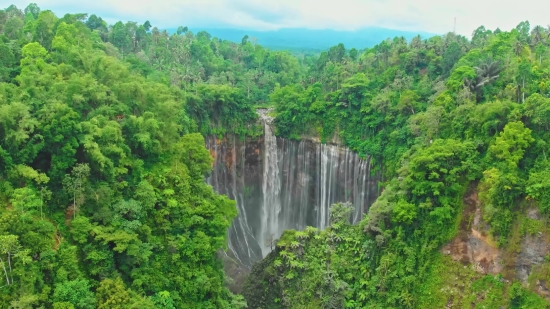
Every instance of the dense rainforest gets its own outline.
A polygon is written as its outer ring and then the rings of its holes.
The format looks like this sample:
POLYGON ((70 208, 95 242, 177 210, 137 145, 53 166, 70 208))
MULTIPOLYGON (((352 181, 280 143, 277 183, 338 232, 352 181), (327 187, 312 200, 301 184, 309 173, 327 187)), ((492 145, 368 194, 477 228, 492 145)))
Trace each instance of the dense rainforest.
POLYGON ((463 220, 464 194, 477 192, 483 219, 489 227, 489 239, 513 259, 524 236, 549 234, 547 224, 550 212, 550 164, 547 159, 550 139, 550 30, 523 22, 509 32, 478 27, 471 39, 451 33, 426 39, 395 37, 366 50, 348 49, 342 43, 319 55, 298 57, 284 51, 269 51, 245 36, 240 43, 220 40, 203 31, 195 34, 183 26, 171 35, 146 22, 107 23, 96 15, 70 14, 60 17, 33 4, 22 10, 13 5, 0 11, 0 240, 1 308, 417 308, 457 308, 550 308, 550 304, 531 282, 550 281, 550 256, 522 283, 507 268, 499 275, 485 275, 442 254, 440 248, 455 237, 463 220), (235 202, 215 193, 205 181, 213 162, 203 139, 209 135, 259 136, 262 132, 254 107, 273 107, 277 136, 294 139, 313 134, 325 141, 338 137, 343 144, 363 156, 371 156, 375 173, 382 174, 382 194, 357 226, 348 224, 350 205, 341 202, 332 206, 330 227, 323 231, 312 228, 285 232, 272 252, 253 268, 240 296, 229 292, 220 256, 226 248, 227 229, 237 214, 235 202), (527 209, 539 212, 537 220, 526 215, 527 209))

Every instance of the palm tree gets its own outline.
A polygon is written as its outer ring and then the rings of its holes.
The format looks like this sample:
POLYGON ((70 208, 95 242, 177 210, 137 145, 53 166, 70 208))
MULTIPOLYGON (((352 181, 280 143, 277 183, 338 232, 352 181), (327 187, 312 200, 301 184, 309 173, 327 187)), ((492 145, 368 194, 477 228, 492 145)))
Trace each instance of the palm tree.
POLYGON ((524 48, 524 42, 520 39, 518 38, 515 43, 514 46, 514 51, 516 55, 516 56, 520 56, 524 48))
POLYGON ((484 62, 482 63, 478 66, 474 67, 475 71, 478 76, 482 77, 481 84, 482 82, 481 86, 494 80, 499 77, 499 74, 502 70, 498 62, 489 58, 484 62))
POLYGON ((407 45, 407 41, 405 37, 404 36, 400 36, 398 39, 398 44, 403 45, 407 46, 405 45, 407 45))
POLYGON ((481 92, 481 88, 486 85, 491 83, 498 78, 502 68, 498 61, 495 61, 490 58, 488 58, 478 66, 474 67, 474 69, 476 72, 476 77, 470 80, 466 79, 464 82, 465 87, 469 88, 471 92, 476 94, 476 99, 479 103, 481 92))
POLYGON ((434 51, 432 52, 436 53, 436 44, 434 40, 429 39, 429 40, 426 41, 425 45, 427 50, 434 51))
POLYGON ((535 46, 541 41, 542 41, 544 32, 545 31, 543 27, 539 25, 535 26, 531 32, 532 40, 532 45, 535 46))
POLYGON ((469 51, 471 48, 471 44, 467 37, 460 35, 457 36, 457 41, 462 48, 465 52, 469 51))
POLYGON ((458 37, 455 33, 451 32, 448 32, 444 37, 444 42, 445 50, 451 43, 455 42, 458 42, 458 37))
POLYGON ((389 42, 385 41, 384 41, 380 44, 378 49, 379 53, 378 53, 380 57, 383 61, 386 66, 389 57, 390 47, 391 49, 389 42))
POLYGON ((410 45, 412 49, 421 49, 423 44, 422 40, 420 35, 418 35, 413 38, 412 39, 410 45))

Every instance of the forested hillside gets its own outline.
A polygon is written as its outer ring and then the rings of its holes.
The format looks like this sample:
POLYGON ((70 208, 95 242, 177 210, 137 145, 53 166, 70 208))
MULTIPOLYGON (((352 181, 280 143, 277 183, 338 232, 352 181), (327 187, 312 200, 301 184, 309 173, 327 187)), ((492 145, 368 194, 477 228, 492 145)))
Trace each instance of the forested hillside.
MULTIPOLYGON (((139 40, 148 40, 152 54, 141 53, 143 57, 158 55, 153 64, 128 55, 128 50, 139 45, 117 31, 118 24, 110 31, 97 19, 83 15, 66 15, 62 19, 33 5, 22 11, 12 6, 0 13, 0 171, 0 271, 3 283, 0 292, 0 308, 241 308, 242 298, 236 298, 227 290, 221 264, 216 254, 226 246, 226 231, 237 212, 233 201, 218 195, 204 181, 212 160, 194 121, 185 110, 186 106, 199 118, 202 110, 192 110, 192 104, 215 104, 216 100, 239 101, 245 94, 229 86, 200 85, 188 93, 170 83, 169 71, 175 67, 182 70, 187 66, 170 63, 162 56, 167 50, 167 38, 141 30, 139 40)), ((228 109, 221 120, 236 115, 247 117, 239 109, 228 109)), ((221 57, 211 68, 217 70, 221 57)), ((197 50, 204 47, 195 41, 197 50)))
POLYGON ((547 308, 550 304, 532 292, 543 294, 548 277, 548 255, 537 257, 537 262, 525 265, 527 278, 521 283, 517 276, 525 271, 519 255, 528 248, 523 241, 537 234, 538 246, 547 247, 550 177, 548 154, 550 110, 550 30, 523 22, 510 32, 478 28, 470 40, 452 33, 424 41, 416 38, 408 42, 402 39, 387 40, 359 54, 342 49, 335 55, 324 54, 311 66, 303 83, 276 88, 270 97, 276 111, 276 122, 279 135, 299 139, 302 133, 314 131, 327 140, 337 131, 346 145, 362 154, 371 155, 380 162, 384 177, 383 192, 358 226, 347 225, 349 207, 335 204, 332 215, 332 226, 324 231, 309 228, 304 231, 289 231, 281 237, 276 250, 255 267, 245 287, 244 297, 257 308, 441 308, 547 308), (474 216, 463 218, 463 196, 479 196, 481 219, 488 227, 484 238, 502 253, 503 272, 498 275, 483 276, 483 265, 461 264, 441 255, 439 249, 457 235, 462 221, 466 232, 475 223, 474 216), (473 271, 477 266, 482 274, 473 271))
POLYGON ((234 202, 215 193, 204 181, 212 162, 203 137, 212 134, 260 135, 262 129, 256 126, 254 106, 273 106, 278 136, 294 139, 313 133, 326 140, 338 134, 345 145, 364 156, 370 155, 383 177, 382 194, 359 225, 348 225, 349 207, 345 204, 335 204, 328 230, 286 231, 273 252, 253 269, 243 292, 250 308, 442 308, 450 302, 456 307, 517 308, 544 308, 550 306, 533 282, 548 282, 550 262, 546 258, 524 283, 517 280, 512 272, 498 276, 481 274, 442 255, 439 250, 457 234, 464 209, 463 196, 468 192, 478 192, 484 222, 489 226, 488 236, 496 247, 515 253, 525 235, 548 235, 547 224, 550 210, 550 164, 547 159, 550 137, 550 30, 524 22, 511 32, 478 28, 470 39, 451 33, 426 40, 393 38, 367 50, 346 49, 342 43, 315 57, 298 58, 285 51, 270 51, 245 38, 237 43, 215 39, 205 32, 192 33, 182 26, 172 36, 147 22, 105 23, 98 15, 70 14, 60 17, 33 4, 22 10, 12 6, 0 12, 0 272, 4 282, 0 291, 0 308, 244 308, 243 298, 228 291, 220 257, 226 244, 226 232, 237 212, 234 202), (527 208, 539 212, 539 220, 526 217, 527 208))

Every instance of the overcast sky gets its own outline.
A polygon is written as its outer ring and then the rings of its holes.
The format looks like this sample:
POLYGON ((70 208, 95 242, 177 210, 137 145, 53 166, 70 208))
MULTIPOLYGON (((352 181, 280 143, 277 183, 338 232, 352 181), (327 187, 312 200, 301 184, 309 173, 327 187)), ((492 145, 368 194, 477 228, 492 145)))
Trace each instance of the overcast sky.
MULTIPOLYGON (((192 28, 226 26, 259 30, 266 30, 282 28, 326 28, 338 30, 352 30, 364 27, 373 26, 412 31, 422 31, 442 34, 453 30, 455 16, 457 33, 470 37, 473 30, 482 25, 489 29, 509 30, 524 20, 530 20, 531 26, 538 25, 547 26, 550 22, 550 0, 454 0, 316 0, 123 0, 34 0, 41 9, 50 9, 58 15, 65 13, 95 13, 111 23, 120 20, 142 22, 148 20, 155 26, 162 28, 172 28, 182 25, 192 28)), ((6 7, 13 3, 20 8, 24 8, 32 1, 8 0, 0 0, 0 7, 6 7)))

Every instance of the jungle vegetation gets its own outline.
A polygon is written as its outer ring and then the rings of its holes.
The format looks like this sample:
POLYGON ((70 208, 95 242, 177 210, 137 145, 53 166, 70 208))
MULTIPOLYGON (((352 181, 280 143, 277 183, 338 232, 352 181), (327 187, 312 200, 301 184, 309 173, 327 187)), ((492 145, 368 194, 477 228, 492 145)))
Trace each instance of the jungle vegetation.
MULTIPOLYGON (((544 232, 550 209, 550 164, 547 159, 550 139, 550 29, 523 22, 509 32, 478 27, 470 39, 453 33, 424 39, 418 36, 409 41, 401 37, 384 40, 374 47, 360 50, 339 44, 316 56, 297 57, 286 51, 271 51, 244 37, 240 43, 220 40, 203 31, 194 34, 182 25, 173 35, 146 22, 118 22, 110 26, 97 15, 67 14, 61 17, 34 4, 22 9, 12 6, 0 11, 0 269, 0 308, 246 308, 296 308, 429 308, 445 306, 450 292, 465 309, 472 303, 489 308, 548 308, 548 302, 517 281, 477 274, 442 256, 438 250, 456 234, 463 207, 462 197, 469 189, 478 192, 492 239, 501 249, 518 244, 515 235, 544 232), (205 182, 212 162, 203 137, 212 134, 260 135, 255 107, 274 107, 277 135, 295 140, 312 131, 325 141, 337 133, 348 148, 373 159, 382 178, 383 193, 358 225, 348 225, 349 204, 334 204, 328 230, 285 231, 272 254, 256 265, 240 296, 229 292, 219 255, 226 246, 226 231, 237 214, 235 202, 215 193, 205 182), (466 284, 457 293, 443 290, 444 284, 454 280, 466 284), (544 221, 525 219, 526 208, 538 208, 544 221)), ((548 264, 544 264, 539 279, 549 280, 548 264)))

